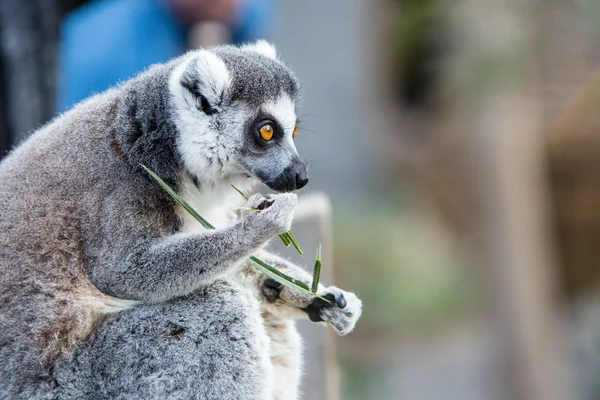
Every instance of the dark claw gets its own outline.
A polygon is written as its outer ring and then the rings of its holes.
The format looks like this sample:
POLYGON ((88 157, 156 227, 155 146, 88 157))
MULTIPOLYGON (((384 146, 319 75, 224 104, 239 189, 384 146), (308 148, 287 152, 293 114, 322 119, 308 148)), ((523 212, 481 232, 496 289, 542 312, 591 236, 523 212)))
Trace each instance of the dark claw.
POLYGON ((343 309, 347 306, 347 302, 345 298, 341 293, 336 299, 336 304, 338 308, 343 309))
POLYGON ((343 294, 340 294, 336 297, 333 293, 328 293, 323 296, 328 302, 318 297, 313 300, 309 306, 303 309, 308 315, 310 320, 314 322, 320 322, 324 320, 320 316, 322 308, 331 307, 335 307, 343 309, 347 306, 347 302, 343 294))
MULTIPOLYGON (((320 298, 315 298, 309 305, 309 306, 303 309, 308 315, 310 320, 313 322, 319 322, 323 321, 320 315, 321 309, 330 303, 328 303, 320 298)), ((327 295, 323 297, 327 297, 327 295)))
POLYGON ((257 206, 257 209, 262 210, 271 206, 274 202, 274 200, 270 199, 265 199, 262 203, 257 206))
POLYGON ((283 285, 276 281, 270 278, 266 278, 261 287, 261 291, 263 295, 268 302, 274 302, 280 298, 280 294, 283 287, 283 285))
POLYGON ((310 321, 315 322, 322 322, 323 320, 320 315, 320 310, 316 309, 310 309, 310 307, 304 310, 308 313, 308 314, 310 321))
POLYGON ((329 306, 334 306, 338 308, 343 309, 347 306, 347 302, 343 294, 339 293, 336 297, 333 293, 329 293, 323 296, 323 297, 329 301, 329 306))

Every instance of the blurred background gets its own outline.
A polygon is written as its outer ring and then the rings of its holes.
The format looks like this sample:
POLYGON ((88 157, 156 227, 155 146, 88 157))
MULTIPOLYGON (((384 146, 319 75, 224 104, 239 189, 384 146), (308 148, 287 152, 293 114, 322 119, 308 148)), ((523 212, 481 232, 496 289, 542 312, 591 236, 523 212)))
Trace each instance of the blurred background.
POLYGON ((308 192, 327 192, 332 202, 332 257, 324 262, 336 285, 355 292, 364 300, 364 314, 353 334, 336 341, 340 383, 326 398, 359 399, 471 400, 490 399, 529 400, 600 399, 600 1, 594 0, 289 0, 0 0, 0 153, 4 154, 39 126, 78 101, 130 77, 155 62, 161 62, 195 47, 265 38, 275 43, 281 58, 291 65, 303 82, 304 93, 297 144, 301 154, 311 162, 308 192))

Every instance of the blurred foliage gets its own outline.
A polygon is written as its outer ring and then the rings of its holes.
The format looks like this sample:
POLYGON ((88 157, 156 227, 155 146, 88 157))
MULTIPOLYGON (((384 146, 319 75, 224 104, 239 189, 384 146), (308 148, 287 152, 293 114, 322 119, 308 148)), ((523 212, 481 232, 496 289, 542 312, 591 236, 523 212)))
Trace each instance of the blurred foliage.
POLYGON ((436 75, 434 70, 441 39, 441 24, 442 0, 395 0, 390 14, 389 27, 391 39, 391 78, 398 90, 399 99, 408 105, 420 105, 427 101, 436 75))
POLYGON ((579 6, 583 12, 582 13, 589 22, 590 25, 595 34, 600 34, 600 1, 596 0, 577 0, 576 2, 579 6))
POLYGON ((345 364, 341 382, 342 392, 342 399, 370 399, 374 398, 385 399, 385 390, 381 388, 383 379, 386 375, 386 366, 380 364, 363 362, 359 363, 345 364))
POLYGON ((451 243, 438 222, 433 219, 433 213, 411 204, 395 205, 393 199, 388 203, 380 198, 368 210, 346 210, 337 206, 334 218, 334 245, 336 265, 336 284, 358 292, 364 303, 364 312, 358 329, 386 331, 391 328, 404 329, 435 327, 463 315, 472 306, 474 286, 464 258, 451 243))

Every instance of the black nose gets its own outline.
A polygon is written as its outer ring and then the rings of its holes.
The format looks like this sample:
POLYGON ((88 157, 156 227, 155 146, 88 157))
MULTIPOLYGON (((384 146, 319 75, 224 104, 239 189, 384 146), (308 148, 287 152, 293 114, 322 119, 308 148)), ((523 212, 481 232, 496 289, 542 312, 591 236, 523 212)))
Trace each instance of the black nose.
POLYGON ((282 173, 274 179, 268 179, 268 177, 262 177, 263 182, 272 189, 279 192, 290 192, 304 187, 309 181, 304 163, 299 160, 284 169, 282 173))
POLYGON ((300 189, 305 186, 308 182, 309 181, 306 170, 303 166, 300 171, 296 174, 296 189, 300 189))

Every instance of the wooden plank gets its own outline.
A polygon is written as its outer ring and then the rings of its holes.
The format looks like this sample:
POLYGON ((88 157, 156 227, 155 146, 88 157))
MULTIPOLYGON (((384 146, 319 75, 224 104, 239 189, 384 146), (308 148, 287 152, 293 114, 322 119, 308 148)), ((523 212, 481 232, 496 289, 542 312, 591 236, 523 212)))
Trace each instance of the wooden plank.
POLYGON ((515 400, 565 400, 563 353, 559 333, 558 312, 555 295, 554 256, 552 250, 547 208, 547 195, 544 153, 545 147, 534 75, 535 66, 532 53, 527 49, 533 36, 533 27, 526 14, 526 1, 467 0, 461 2, 456 20, 463 41, 457 64, 459 70, 485 74, 485 79, 477 81, 464 73, 458 82, 457 102, 461 104, 454 110, 465 140, 464 155, 469 165, 467 178, 473 188, 475 203, 476 244, 484 293, 484 310, 491 322, 495 337, 497 387, 493 391, 499 398, 515 400))
MULTIPOLYGON (((293 224, 293 231, 299 242, 305 255, 301 256, 291 247, 285 248, 279 240, 272 240, 270 249, 305 268, 312 274, 317 247, 320 242, 322 247, 323 268, 320 281, 326 284, 332 284, 333 266, 333 261, 331 237, 331 220, 329 199, 325 194, 313 193, 305 196, 300 196, 293 224)), ((304 343, 304 371, 301 387, 302 398, 314 400, 338 400, 340 395, 339 373, 335 357, 335 336, 331 330, 307 321, 301 321, 297 324, 304 343)))

